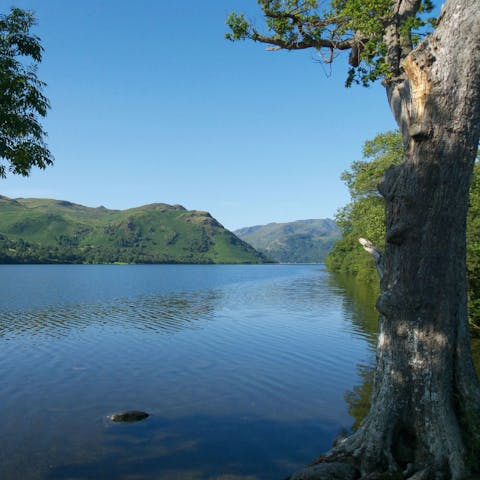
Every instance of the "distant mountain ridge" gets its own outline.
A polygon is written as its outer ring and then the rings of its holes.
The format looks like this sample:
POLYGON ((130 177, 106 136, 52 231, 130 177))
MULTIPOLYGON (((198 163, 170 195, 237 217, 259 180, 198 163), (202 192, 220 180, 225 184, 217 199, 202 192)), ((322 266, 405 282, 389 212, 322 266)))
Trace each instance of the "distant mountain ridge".
POLYGON ((11 199, 0 195, 0 263, 264 263, 265 257, 225 228, 206 211, 187 210, 182 206, 157 203, 124 210, 111 210, 102 206, 95 208, 88 207, 63 200, 28 198, 11 199))
POLYGON ((334 243, 340 236, 340 230, 334 221, 330 219, 309 219, 283 223, 272 223, 242 228, 234 231, 237 236, 248 243, 274 261, 285 263, 318 263, 322 262, 334 243))

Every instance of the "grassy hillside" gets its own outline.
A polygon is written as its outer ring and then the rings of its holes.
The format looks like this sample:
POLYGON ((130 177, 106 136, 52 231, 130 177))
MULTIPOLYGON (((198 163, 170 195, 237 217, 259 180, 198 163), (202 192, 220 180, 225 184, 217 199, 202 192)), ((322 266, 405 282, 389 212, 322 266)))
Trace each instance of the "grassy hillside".
POLYGON ((334 221, 329 219, 316 219, 314 220, 301 220, 288 223, 277 223, 243 228, 235 231, 236 235, 270 258, 278 262, 299 263, 313 263, 322 262, 334 243, 340 236, 339 230, 334 221))
POLYGON ((208 212, 187 210, 180 205, 153 204, 126 210, 110 210, 103 207, 91 208, 69 202, 49 199, 11 199, 0 196, 0 263, 113 263, 117 262, 134 263, 262 263, 265 258, 250 246, 222 227, 208 212))

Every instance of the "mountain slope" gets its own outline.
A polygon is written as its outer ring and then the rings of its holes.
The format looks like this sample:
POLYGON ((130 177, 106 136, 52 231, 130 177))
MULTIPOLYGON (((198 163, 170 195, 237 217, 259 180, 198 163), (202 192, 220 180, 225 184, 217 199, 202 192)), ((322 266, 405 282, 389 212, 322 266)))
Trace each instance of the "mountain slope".
POLYGON ((302 220, 286 223, 273 223, 239 229, 234 232, 237 236, 251 245, 256 249, 276 261, 290 263, 315 263, 322 262, 334 243, 340 236, 340 232, 334 221, 330 219, 313 219, 309 220, 302 220))
POLYGON ((64 201, 45 199, 11 199, 0 196, 0 263, 112 263, 116 262, 135 263, 263 263, 264 257, 223 227, 208 212, 187 210, 180 205, 152 204, 126 210, 109 210, 104 207, 92 208, 64 201))

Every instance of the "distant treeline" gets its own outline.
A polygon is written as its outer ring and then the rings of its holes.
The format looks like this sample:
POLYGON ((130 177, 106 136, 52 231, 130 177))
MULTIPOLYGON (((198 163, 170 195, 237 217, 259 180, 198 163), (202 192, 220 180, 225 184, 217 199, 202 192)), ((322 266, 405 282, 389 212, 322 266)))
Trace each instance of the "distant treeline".
MULTIPOLYGON (((358 242, 359 237, 367 238, 382 249, 385 242, 385 223, 384 202, 377 190, 377 186, 381 179, 385 170, 392 165, 402 163, 403 149, 400 133, 393 131, 377 135, 373 140, 365 142, 363 152, 363 160, 353 162, 349 170, 343 173, 341 178, 348 186, 352 201, 338 212, 335 219, 342 232, 342 238, 336 242, 326 258, 326 264, 329 271, 349 274, 364 282, 370 283, 373 288, 378 288, 378 277, 372 257, 364 251, 358 242)), ((470 202, 467 223, 467 265, 469 288, 469 315, 473 334, 480 336, 480 164, 475 164, 470 190, 470 202)))
POLYGON ((140 264, 183 263, 215 263, 209 258, 200 258, 194 251, 190 254, 175 257, 166 255, 145 253, 141 248, 123 247, 116 248, 108 247, 78 247, 65 245, 57 246, 44 246, 28 242, 21 239, 17 240, 11 240, 0 234, 0 264, 104 264, 117 263, 140 264))

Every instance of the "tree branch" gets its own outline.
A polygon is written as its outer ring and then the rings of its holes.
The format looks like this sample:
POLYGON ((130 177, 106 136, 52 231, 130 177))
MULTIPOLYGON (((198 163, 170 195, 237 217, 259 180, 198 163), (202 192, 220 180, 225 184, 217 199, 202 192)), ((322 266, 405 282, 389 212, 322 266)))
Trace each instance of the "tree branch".
POLYGON ((383 269, 383 253, 368 240, 364 238, 359 238, 359 242, 367 252, 371 254, 375 260, 376 266, 380 279, 382 279, 384 274, 383 269))
POLYGON ((288 41, 277 36, 268 36, 260 34, 257 30, 253 29, 251 37, 253 41, 277 46, 281 49, 292 50, 301 50, 311 48, 319 49, 324 48, 339 50, 346 50, 351 49, 354 43, 353 38, 338 41, 322 38, 318 39, 302 36, 304 37, 297 41, 288 41))
POLYGON ((417 14, 421 5, 421 0, 396 0, 392 9, 392 16, 388 18, 385 33, 384 40, 387 47, 387 51, 386 60, 392 71, 395 77, 401 74, 401 62, 411 51, 413 46, 411 37, 409 33, 401 32, 401 25, 409 18, 414 18, 417 14))

